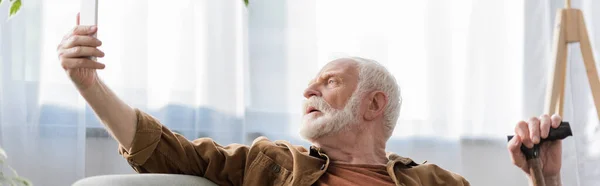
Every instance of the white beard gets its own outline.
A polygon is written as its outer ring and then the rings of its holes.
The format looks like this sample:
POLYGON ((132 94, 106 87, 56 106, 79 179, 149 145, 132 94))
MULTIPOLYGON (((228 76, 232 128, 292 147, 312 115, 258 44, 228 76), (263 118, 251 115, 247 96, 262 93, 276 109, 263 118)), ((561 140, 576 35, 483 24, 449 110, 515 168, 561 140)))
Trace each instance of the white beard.
POLYGON ((314 96, 308 99, 304 104, 304 111, 311 106, 319 110, 321 112, 319 113, 304 114, 300 131, 300 135, 309 141, 317 139, 324 136, 336 133, 348 128, 352 124, 357 123, 357 111, 360 99, 355 92, 348 101, 343 110, 334 109, 321 97, 314 96))

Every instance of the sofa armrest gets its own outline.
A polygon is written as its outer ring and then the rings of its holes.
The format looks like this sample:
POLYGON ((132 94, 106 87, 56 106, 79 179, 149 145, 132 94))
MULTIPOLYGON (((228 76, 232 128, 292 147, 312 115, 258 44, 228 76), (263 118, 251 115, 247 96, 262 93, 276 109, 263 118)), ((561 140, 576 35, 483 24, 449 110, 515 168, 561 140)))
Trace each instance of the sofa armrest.
POLYGON ((214 183, 204 178, 196 176, 185 175, 171 174, 123 174, 121 175, 109 175, 95 176, 86 178, 79 180, 72 185, 75 186, 104 186, 108 185, 115 186, 125 186, 138 185, 153 186, 176 185, 213 186, 217 186, 214 183))

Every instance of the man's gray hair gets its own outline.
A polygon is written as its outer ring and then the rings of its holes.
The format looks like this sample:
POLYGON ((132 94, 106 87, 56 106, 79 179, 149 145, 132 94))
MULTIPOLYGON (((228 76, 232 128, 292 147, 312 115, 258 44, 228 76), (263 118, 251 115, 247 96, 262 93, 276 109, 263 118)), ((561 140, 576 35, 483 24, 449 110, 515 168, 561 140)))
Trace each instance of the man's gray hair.
POLYGON ((356 92, 360 93, 359 96, 365 93, 377 90, 384 92, 388 98, 388 102, 384 112, 384 124, 387 130, 388 138, 391 136, 398 119, 402 100, 399 86, 395 78, 385 67, 374 60, 357 57, 349 57, 358 63, 359 78, 356 92))

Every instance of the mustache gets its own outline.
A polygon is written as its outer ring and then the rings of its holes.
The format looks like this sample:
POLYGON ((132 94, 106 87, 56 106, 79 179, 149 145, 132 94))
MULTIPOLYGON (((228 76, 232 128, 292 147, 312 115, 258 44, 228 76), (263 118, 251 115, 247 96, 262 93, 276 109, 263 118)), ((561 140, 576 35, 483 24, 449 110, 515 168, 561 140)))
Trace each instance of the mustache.
POLYGON ((304 102, 303 107, 303 111, 307 109, 309 108, 307 107, 312 107, 322 112, 329 112, 333 109, 332 108, 322 97, 312 96, 304 102))

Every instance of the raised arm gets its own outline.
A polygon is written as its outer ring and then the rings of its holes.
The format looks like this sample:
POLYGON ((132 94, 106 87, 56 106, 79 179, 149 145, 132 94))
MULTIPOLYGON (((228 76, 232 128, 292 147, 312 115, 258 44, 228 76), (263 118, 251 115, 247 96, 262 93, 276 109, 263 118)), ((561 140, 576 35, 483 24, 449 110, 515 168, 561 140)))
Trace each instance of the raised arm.
POLYGON ((91 60, 87 57, 94 56, 100 58, 105 54, 97 48, 103 42, 91 36, 98 31, 96 26, 79 26, 79 14, 77 17, 77 26, 63 38, 62 42, 58 45, 57 50, 58 56, 62 66, 81 94, 89 104, 113 137, 123 146, 129 150, 135 134, 137 118, 134 109, 127 105, 112 92, 98 77, 96 71, 98 69, 104 69, 105 65, 101 63, 91 60))
POLYGON ((100 58, 104 56, 103 52, 96 48, 103 43, 91 35, 97 32, 97 28, 90 26, 77 26, 65 36, 57 49, 59 58, 63 67, 79 91, 111 134, 120 144, 119 151, 136 171, 140 173, 170 173, 202 176, 220 185, 242 185, 249 146, 234 144, 222 146, 208 138, 199 139, 192 141, 187 140, 184 136, 174 133, 151 116, 141 111, 132 108, 120 99, 97 77, 96 69, 103 69, 105 65, 89 59, 88 57, 93 56, 100 58))

